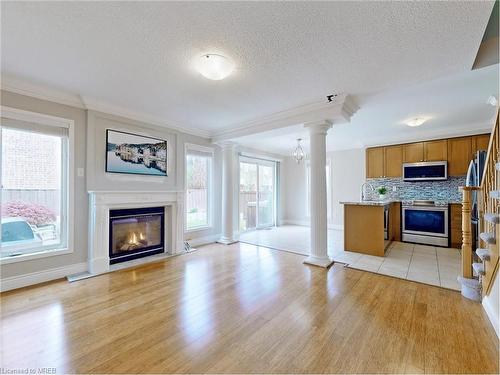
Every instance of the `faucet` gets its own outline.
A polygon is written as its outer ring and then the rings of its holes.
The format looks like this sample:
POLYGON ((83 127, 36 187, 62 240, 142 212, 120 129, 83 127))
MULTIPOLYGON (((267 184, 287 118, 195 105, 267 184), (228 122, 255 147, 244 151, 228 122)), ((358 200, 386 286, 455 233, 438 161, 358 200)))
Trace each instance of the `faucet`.
POLYGON ((365 193, 365 187, 368 186, 373 194, 375 191, 374 187, 370 183, 366 182, 361 185, 361 201, 362 201, 366 200, 365 193))

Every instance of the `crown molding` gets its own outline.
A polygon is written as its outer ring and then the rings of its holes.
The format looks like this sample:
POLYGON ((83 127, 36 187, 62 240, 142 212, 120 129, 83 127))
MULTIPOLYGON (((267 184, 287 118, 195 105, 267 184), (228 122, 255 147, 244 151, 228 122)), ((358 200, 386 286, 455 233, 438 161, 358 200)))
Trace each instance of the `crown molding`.
POLYGON ((82 100, 85 106, 85 109, 121 117, 147 124, 153 125, 187 134, 209 139, 211 134, 206 130, 187 128, 180 125, 169 122, 168 123, 159 117, 140 112, 132 111, 119 106, 111 105, 83 95, 82 100))
POLYGON ((327 120, 337 123, 350 122, 350 118, 359 108, 353 101, 349 95, 343 94, 338 96, 331 102, 324 101, 311 103, 295 107, 288 110, 278 112, 250 121, 234 125, 212 133, 212 142, 217 142, 268 131, 294 125, 327 120))
POLYGON ((289 126, 317 121, 329 120, 335 123, 349 122, 351 117, 359 108, 348 94, 340 94, 330 102, 324 100, 299 106, 265 116, 249 121, 232 125, 221 130, 211 132, 207 130, 186 127, 164 119, 160 117, 114 105, 86 96, 79 95, 33 83, 21 78, 6 74, 1 75, 1 89, 9 92, 83 109, 109 114, 165 128, 187 134, 209 139, 214 143, 239 137, 289 126))
POLYGON ((387 143, 387 137, 382 137, 375 139, 371 142, 363 144, 363 148, 396 145, 424 141, 440 140, 441 139, 476 135, 488 133, 491 133, 491 124, 481 122, 466 125, 458 128, 455 128, 451 131, 444 129, 442 129, 435 131, 426 132, 425 136, 419 135, 417 134, 411 137, 400 136, 393 138, 387 143))
POLYGON ((10 92, 39 99, 53 102, 85 110, 91 110, 117 116, 126 118, 140 122, 158 126, 183 133, 201 137, 209 140, 211 134, 206 130, 187 128, 180 125, 165 121, 164 119, 144 113, 129 110, 122 107, 113 105, 85 96, 78 95, 36 84, 27 81, 7 74, 2 74, 0 89, 10 92))
POLYGON ((32 83, 16 77, 2 73, 1 78, 1 89, 6 91, 43 100, 49 101, 82 109, 86 109, 82 101, 80 96, 78 95, 63 91, 32 83))

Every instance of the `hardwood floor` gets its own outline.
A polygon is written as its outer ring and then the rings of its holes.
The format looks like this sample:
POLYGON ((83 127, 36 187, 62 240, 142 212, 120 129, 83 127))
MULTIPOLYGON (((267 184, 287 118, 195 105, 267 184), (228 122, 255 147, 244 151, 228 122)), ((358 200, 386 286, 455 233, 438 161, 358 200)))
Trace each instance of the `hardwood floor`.
POLYGON ((230 246, 210 245, 195 252, 131 270, 125 270, 73 283, 59 281, 2 294, 1 343, 1 366, 5 369, 55 367, 58 373, 409 373, 498 373, 498 340, 481 306, 465 299, 457 292, 351 269, 336 264, 328 271, 302 264, 302 256, 244 244, 235 244, 230 246))

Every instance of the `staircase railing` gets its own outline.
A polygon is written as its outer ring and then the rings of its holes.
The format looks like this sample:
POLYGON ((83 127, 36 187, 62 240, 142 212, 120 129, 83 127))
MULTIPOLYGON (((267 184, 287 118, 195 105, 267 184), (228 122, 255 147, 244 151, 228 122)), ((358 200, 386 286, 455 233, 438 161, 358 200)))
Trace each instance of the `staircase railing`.
POLYGON ((479 268, 482 285, 483 294, 488 295, 499 266, 499 224, 485 218, 485 214, 500 214, 500 200, 498 195, 492 195, 491 192, 498 192, 500 189, 500 170, 498 164, 500 161, 500 147, 499 114, 497 108, 497 114, 491 134, 489 142, 481 184, 479 187, 463 187, 462 192, 463 196, 462 201, 462 233, 463 237, 462 248, 462 277, 468 279, 473 278, 473 263, 475 248, 472 239, 471 215, 473 196, 474 192, 477 192, 479 224, 479 232, 495 234, 497 241, 493 244, 480 240, 480 247, 488 250, 486 259, 481 258, 482 263, 479 268))
MULTIPOLYGON (((500 186, 499 171, 497 165, 500 161, 500 146, 499 115, 497 110, 496 122, 494 124, 491 134, 480 189, 478 200, 479 218, 479 231, 492 233, 498 236, 497 224, 490 221, 486 220, 484 215, 488 213, 496 214, 500 214, 500 206, 498 197, 494 197, 491 193, 500 190, 500 186)), ((499 249, 499 242, 493 245, 488 244, 481 240, 481 247, 487 247, 490 251, 489 259, 483 261, 485 274, 482 278, 482 286, 484 294, 489 294, 491 285, 498 270, 499 249)))

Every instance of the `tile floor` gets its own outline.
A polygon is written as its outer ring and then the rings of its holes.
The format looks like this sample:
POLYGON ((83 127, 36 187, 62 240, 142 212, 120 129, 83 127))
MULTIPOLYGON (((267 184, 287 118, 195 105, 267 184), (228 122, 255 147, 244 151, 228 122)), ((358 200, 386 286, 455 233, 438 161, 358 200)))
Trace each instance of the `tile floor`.
MULTIPOLYGON (((459 249, 445 248, 398 242, 393 242, 387 251, 385 257, 370 256, 343 250, 343 232, 339 230, 328 230, 328 253, 335 261, 346 264, 350 267, 395 277, 456 290, 460 289, 457 279, 461 268, 461 258, 459 249)), ((308 255, 310 247, 309 236, 309 227, 286 225, 268 230, 261 230, 244 233, 240 235, 240 241, 262 246, 308 255)))
POLYGON ((378 273, 400 278, 443 287, 456 290, 461 290, 456 278, 460 274, 461 266, 461 255, 458 249, 429 246, 398 242, 393 242, 387 251, 385 257, 379 257, 367 255, 361 255, 349 263, 349 267, 378 273))

